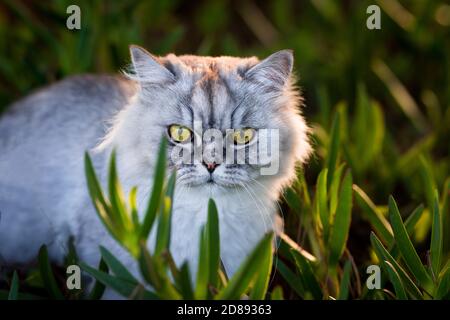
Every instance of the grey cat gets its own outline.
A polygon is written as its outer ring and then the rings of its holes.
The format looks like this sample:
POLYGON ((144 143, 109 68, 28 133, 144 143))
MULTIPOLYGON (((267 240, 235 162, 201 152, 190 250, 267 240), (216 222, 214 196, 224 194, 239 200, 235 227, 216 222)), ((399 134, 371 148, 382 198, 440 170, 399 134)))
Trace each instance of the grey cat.
MULTIPOLYGON (((88 75, 72 77, 40 90, 12 105, 0 119, 0 258, 5 263, 26 263, 36 256, 38 248, 45 243, 53 260, 60 263, 66 252, 67 240, 73 235, 79 258, 94 266, 99 260, 99 244, 107 247, 136 274, 136 266, 127 252, 108 235, 98 218, 88 195, 84 173, 83 152, 89 151, 104 184, 110 152, 116 149, 119 176, 126 192, 137 185, 140 213, 144 209, 151 187, 156 155, 161 137, 166 135, 169 140, 168 154, 178 147, 188 151, 198 141, 206 150, 216 143, 202 139, 202 134, 193 124, 200 123, 203 130, 212 128, 224 133, 230 128, 238 131, 232 137, 232 147, 247 148, 251 141, 256 139, 259 129, 276 129, 279 133, 279 170, 274 175, 261 175, 259 165, 227 163, 198 157, 189 163, 168 160, 169 169, 178 171, 172 221, 171 250, 177 263, 188 261, 191 270, 196 271, 200 227, 205 223, 208 199, 214 197, 219 211, 221 246, 221 257, 227 273, 232 274, 266 232, 277 228, 277 201, 281 192, 296 176, 296 165, 305 163, 311 151, 307 134, 309 129, 300 113, 302 101, 292 76, 293 56, 290 50, 279 51, 261 61, 256 58, 179 56, 171 54, 157 58, 138 46, 131 46, 132 70, 124 76, 88 75)), ((151 250, 154 241, 153 233, 148 243, 151 250)))

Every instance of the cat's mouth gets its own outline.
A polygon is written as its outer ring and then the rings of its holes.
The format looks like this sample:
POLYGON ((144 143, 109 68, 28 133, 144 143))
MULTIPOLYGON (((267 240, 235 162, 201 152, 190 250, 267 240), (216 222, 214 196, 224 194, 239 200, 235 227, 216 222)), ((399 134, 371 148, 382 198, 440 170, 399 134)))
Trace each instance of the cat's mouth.
POLYGON ((203 179, 191 181, 185 183, 193 187, 195 186, 199 186, 214 187, 218 186, 223 187, 234 187, 239 184, 234 182, 227 179, 223 179, 223 178, 211 175, 208 177, 204 177, 203 179))
POLYGON ((207 187, 234 188, 250 182, 252 179, 256 178, 256 176, 252 178, 249 172, 242 171, 235 167, 231 168, 221 168, 212 172, 206 172, 206 170, 198 170, 202 167, 197 167, 196 170, 191 167, 182 167, 179 171, 177 177, 177 184, 184 185, 190 187, 207 187))
POLYGON ((212 175, 212 174, 204 181, 203 185, 209 187, 213 187, 230 188, 234 188, 238 186, 240 186, 246 182, 244 181, 230 177, 226 177, 219 175, 212 175))

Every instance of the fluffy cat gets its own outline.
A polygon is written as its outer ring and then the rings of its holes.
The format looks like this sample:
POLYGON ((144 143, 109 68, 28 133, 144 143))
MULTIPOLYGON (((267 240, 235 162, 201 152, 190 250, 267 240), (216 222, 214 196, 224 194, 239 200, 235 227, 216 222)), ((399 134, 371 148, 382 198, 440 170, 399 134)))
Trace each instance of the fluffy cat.
MULTIPOLYGON (((219 211, 222 261, 228 274, 232 275, 243 260, 267 231, 276 228, 278 198, 282 189, 294 179, 296 165, 306 162, 311 150, 307 135, 307 125, 300 114, 301 98, 292 80, 293 54, 288 50, 279 51, 261 61, 256 58, 181 56, 170 54, 164 57, 155 57, 138 46, 131 46, 132 71, 125 76, 75 76, 42 89, 12 105, 0 119, 0 259, 5 263, 25 263, 34 258, 40 245, 47 244, 51 258, 60 263, 65 254, 68 237, 73 236, 79 257, 91 265, 97 265, 99 257, 99 244, 107 247, 123 262, 137 273, 136 266, 128 254, 107 233, 98 218, 88 195, 84 173, 83 154, 88 149, 104 184, 110 154, 114 147, 117 152, 118 173, 127 193, 133 186, 138 186, 138 202, 141 213, 148 198, 160 139, 165 134, 169 139, 168 155, 178 143, 170 136, 172 125, 176 125, 173 134, 199 135, 200 144, 207 149, 211 141, 202 141, 201 132, 194 132, 194 122, 200 122, 203 129, 214 128, 220 130, 249 128, 254 129, 270 128, 279 130, 279 171, 274 175, 261 175, 258 165, 206 162, 200 158, 189 164, 168 162, 168 167, 177 171, 177 177, 172 222, 171 250, 177 263, 188 260, 191 270, 196 270, 199 231, 206 219, 208 198, 214 198, 219 211)), ((154 241, 152 234, 148 243, 151 249, 154 241)))

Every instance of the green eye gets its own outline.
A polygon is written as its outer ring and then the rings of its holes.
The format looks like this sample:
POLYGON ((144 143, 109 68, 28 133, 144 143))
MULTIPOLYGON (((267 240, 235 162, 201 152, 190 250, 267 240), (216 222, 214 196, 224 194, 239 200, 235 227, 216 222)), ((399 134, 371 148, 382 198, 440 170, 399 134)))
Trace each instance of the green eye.
POLYGON ((251 128, 247 128, 243 129, 236 129, 232 134, 232 138, 234 143, 238 145, 242 145, 247 144, 253 139, 255 132, 255 130, 251 128))
POLYGON ((170 136, 173 141, 180 143, 184 143, 188 141, 192 138, 192 134, 191 130, 184 126, 173 124, 175 125, 171 125, 168 129, 169 136, 170 136))

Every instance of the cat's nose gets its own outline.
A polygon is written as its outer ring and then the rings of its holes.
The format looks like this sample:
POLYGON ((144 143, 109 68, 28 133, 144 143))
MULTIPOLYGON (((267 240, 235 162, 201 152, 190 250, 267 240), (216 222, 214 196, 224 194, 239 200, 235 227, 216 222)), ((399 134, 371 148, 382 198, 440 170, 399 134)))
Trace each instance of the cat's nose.
POLYGON ((203 162, 203 164, 207 169, 209 173, 212 173, 219 164, 218 164, 215 162, 209 163, 203 162))

